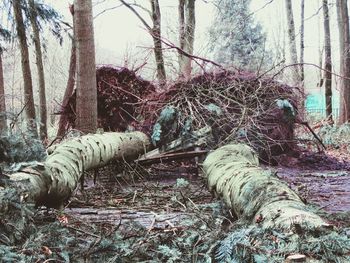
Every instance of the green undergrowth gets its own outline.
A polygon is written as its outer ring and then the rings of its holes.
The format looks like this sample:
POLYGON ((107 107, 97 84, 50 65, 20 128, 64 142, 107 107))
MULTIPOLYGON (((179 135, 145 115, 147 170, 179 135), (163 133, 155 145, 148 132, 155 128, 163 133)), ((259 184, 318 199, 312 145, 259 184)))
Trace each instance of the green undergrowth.
POLYGON ((40 140, 32 136, 28 133, 18 130, 12 131, 8 134, 0 134, 0 167, 9 172, 19 170, 23 166, 29 165, 38 162, 43 161, 46 157, 46 151, 44 146, 40 140))
POLYGON ((330 231, 321 233, 312 229, 306 230, 299 232, 298 231, 282 232, 275 229, 264 229, 254 226, 244 226, 234 230, 223 240, 218 244, 216 252, 216 258, 217 262, 235 262, 239 263, 248 262, 265 263, 284 262, 286 256, 297 253, 303 254, 310 258, 319 262, 349 262, 350 242, 349 229, 344 229, 337 231, 330 231))
MULTIPOLYGON (((225 218, 220 203, 203 207, 189 207, 189 212, 193 213, 191 217, 182 221, 181 226, 168 229, 150 230, 136 223, 131 222, 121 225, 96 224, 89 224, 79 221, 67 224, 56 223, 54 212, 48 216, 43 213, 37 215, 30 226, 18 229, 20 238, 13 240, 7 237, 11 231, 2 232, 0 242, 0 262, 43 262, 47 260, 58 262, 192 262, 213 262, 213 253, 216 243, 223 235, 221 228, 225 218)), ((17 213, 17 218, 7 222, 1 221, 0 228, 9 227, 21 217, 17 213)))
MULTIPOLYGON (((326 147, 335 148, 343 148, 349 152, 350 152, 350 126, 349 122, 339 126, 326 124, 316 131, 317 136, 321 139, 323 143, 326 147)), ((310 133, 302 133, 297 136, 301 139, 311 140, 317 142, 317 141, 314 136, 310 133)))
MULTIPOLYGON (((16 193, 8 191, 1 198, 10 200, 0 209, 0 262, 43 262, 47 261, 60 262, 234 262, 240 263, 251 262, 283 262, 287 255, 298 253, 302 253, 311 258, 320 262, 349 262, 350 244, 350 228, 343 228, 339 230, 331 230, 319 231, 296 225, 290 231, 282 232, 275 229, 264 229, 233 220, 229 213, 220 202, 198 205, 188 203, 183 219, 173 227, 166 227, 162 229, 150 229, 132 221, 120 225, 119 222, 94 224, 70 218, 69 223, 59 223, 57 218, 63 215, 56 211, 36 210, 31 206, 22 204, 16 193)), ((185 188, 189 185, 182 178, 172 185, 173 189, 185 188)))

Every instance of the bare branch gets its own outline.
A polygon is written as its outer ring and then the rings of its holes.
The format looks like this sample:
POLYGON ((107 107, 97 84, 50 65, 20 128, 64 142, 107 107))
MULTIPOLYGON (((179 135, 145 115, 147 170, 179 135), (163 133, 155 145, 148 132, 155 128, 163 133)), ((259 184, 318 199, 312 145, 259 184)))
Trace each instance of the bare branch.
POLYGON ((106 12, 116 9, 124 5, 122 4, 120 4, 120 5, 112 7, 105 9, 93 17, 93 19, 95 19, 99 16, 106 12))
POLYGON ((211 60, 194 55, 192 55, 182 49, 169 41, 170 40, 164 40, 164 38, 160 38, 161 42, 163 43, 171 49, 175 49, 181 54, 194 60, 197 64, 201 66, 196 60, 200 60, 206 63, 209 63, 222 69, 223 69, 223 66, 211 60))
POLYGON ((137 11, 132 5, 128 3, 123 0, 119 0, 120 2, 128 8, 137 16, 147 29, 150 33, 152 30, 151 26, 146 22, 146 21, 137 11))
POLYGON ((290 67, 299 66, 302 64, 304 65, 311 66, 315 67, 323 71, 330 73, 335 76, 338 77, 345 79, 350 80, 350 78, 342 75, 340 75, 334 72, 330 71, 327 70, 315 64, 311 63, 292 63, 294 64, 290 64, 283 67, 275 74, 271 77, 274 78, 278 75, 282 73, 285 69, 290 67))

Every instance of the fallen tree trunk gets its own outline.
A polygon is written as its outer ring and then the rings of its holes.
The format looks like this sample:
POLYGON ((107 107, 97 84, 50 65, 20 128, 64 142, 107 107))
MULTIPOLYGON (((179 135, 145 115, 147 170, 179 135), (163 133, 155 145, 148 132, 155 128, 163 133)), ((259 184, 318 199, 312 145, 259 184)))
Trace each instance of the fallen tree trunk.
POLYGON ((49 155, 44 163, 25 168, 18 172, 10 175, 8 181, 8 185, 15 185, 16 189, 21 189, 21 193, 27 202, 33 202, 37 205, 44 205, 48 207, 61 208, 64 203, 71 195, 76 188, 82 175, 86 171, 103 166, 114 160, 126 160, 135 158, 144 153, 150 143, 148 137, 144 134, 140 132, 134 132, 130 133, 109 133, 88 135, 73 139, 58 145, 49 151, 49 155))
POLYGON ((208 181, 209 188, 222 198, 225 202, 233 211, 238 218, 244 219, 253 224, 258 224, 265 228, 277 228, 283 230, 293 229, 293 227, 317 229, 329 228, 331 226, 317 215, 309 210, 297 194, 293 191, 284 183, 278 179, 272 171, 266 170, 260 168, 258 158, 254 151, 246 145, 242 144, 234 144, 224 146, 210 153, 203 164, 204 173, 208 181))

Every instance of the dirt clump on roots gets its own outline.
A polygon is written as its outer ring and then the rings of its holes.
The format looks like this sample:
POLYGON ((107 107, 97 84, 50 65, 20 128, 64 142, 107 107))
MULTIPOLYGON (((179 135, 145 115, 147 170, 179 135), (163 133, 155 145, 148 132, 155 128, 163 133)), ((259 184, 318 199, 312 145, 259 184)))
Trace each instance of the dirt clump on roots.
MULTIPOLYGON (((155 86, 149 81, 145 80, 136 74, 136 72, 123 67, 120 68, 108 66, 102 66, 97 68, 96 72, 97 82, 98 126, 106 131, 126 131, 129 125, 137 120, 136 109, 147 95, 152 92, 155 92, 155 86)), ((76 91, 74 91, 67 105, 60 114, 68 114, 69 127, 74 128, 74 126, 76 115, 76 91)))
MULTIPOLYGON (((211 127, 214 140, 210 148, 214 148, 233 141, 243 141, 258 151, 261 159, 269 162, 273 161, 273 156, 288 152, 293 152, 294 146, 294 124, 297 118, 297 101, 301 94, 296 88, 286 85, 267 77, 260 77, 253 73, 223 70, 203 73, 186 80, 180 80, 169 83, 160 92, 152 82, 142 79, 133 71, 126 68, 118 68, 106 66, 97 68, 98 116, 98 126, 106 131, 126 131, 130 128, 142 131, 151 136, 160 114, 165 107, 171 107, 177 110, 176 126, 175 137, 180 137, 185 125, 187 130, 195 131, 205 127, 211 127)), ((74 92, 62 113, 68 114, 70 126, 74 128, 76 92, 74 92)), ((163 126, 163 130, 169 128, 163 126)))

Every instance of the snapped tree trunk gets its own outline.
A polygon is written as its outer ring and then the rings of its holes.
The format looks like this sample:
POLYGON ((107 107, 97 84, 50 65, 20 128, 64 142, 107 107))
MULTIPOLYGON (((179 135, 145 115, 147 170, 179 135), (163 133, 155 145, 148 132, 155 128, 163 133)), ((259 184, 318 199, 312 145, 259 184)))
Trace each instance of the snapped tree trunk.
POLYGON ((166 72, 165 70, 163 54, 161 38, 161 14, 160 10, 159 1, 157 0, 151 0, 151 10, 152 14, 153 28, 150 30, 153 32, 151 32, 154 44, 155 59, 157 67, 157 77, 160 83, 164 84, 166 80, 166 72))
POLYGON ((87 133, 96 131, 97 127, 97 98, 96 75, 95 53, 94 36, 92 9, 92 0, 74 0, 74 27, 77 52, 77 84, 76 91, 77 89, 76 108, 76 128, 81 131, 87 133))
POLYGON ((46 97, 45 82, 45 78, 43 62, 40 36, 38 24, 36 18, 38 17, 35 5, 34 0, 29 0, 30 15, 30 19, 33 32, 33 38, 35 47, 36 59, 37 68, 39 84, 39 100, 40 108, 39 106, 40 112, 40 129, 39 127, 40 135, 40 139, 43 141, 47 139, 47 106, 46 97))
POLYGON ((287 230, 294 225, 299 223, 301 227, 329 228, 329 224, 313 212, 309 211, 298 195, 276 177, 272 171, 266 170, 260 168, 258 158, 254 151, 246 145, 242 144, 234 144, 224 146, 209 154, 203 164, 204 174, 208 182, 208 187, 220 197, 222 197, 225 202, 233 211, 238 218, 243 219, 253 224, 259 224, 265 228, 273 227, 283 230, 287 230))
POLYGON ((180 46, 179 55, 178 60, 179 58, 179 64, 180 76, 186 78, 190 77, 192 70, 192 61, 191 57, 184 55, 181 50, 185 51, 188 55, 193 55, 194 48, 194 44, 195 24, 196 23, 195 16, 195 0, 179 0, 178 12, 179 14, 179 42, 180 46))
MULTIPOLYGON (((77 64, 76 45, 74 37, 75 33, 74 32, 74 21, 73 24, 73 31, 72 42, 70 59, 68 77, 66 88, 63 99, 62 104, 62 108, 66 107, 69 101, 70 96, 73 94, 75 83, 76 72, 77 64)), ((59 121, 59 125, 56 137, 61 138, 62 138, 67 129, 68 122, 68 118, 67 114, 61 114, 59 121)), ((74 20, 74 7, 75 6, 71 5, 70 10, 71 10, 71 14, 73 17, 73 22, 74 20)))
POLYGON ((44 205, 48 207, 61 208, 64 203, 71 195, 76 188, 82 175, 86 171, 103 166, 114 160, 129 160, 143 154, 150 144, 148 137, 144 134, 140 132, 134 132, 130 133, 110 133, 86 135, 60 144, 49 150, 49 155, 43 164, 26 168, 19 172, 10 175, 10 181, 15 182, 16 188, 24 190, 21 192, 26 197, 26 201, 35 203, 37 205, 44 205))
POLYGON ((340 75, 344 76, 345 78, 341 78, 340 83, 340 108, 339 123, 342 124, 350 120, 350 80, 346 78, 350 76, 350 43, 349 20, 348 9, 346 0, 337 0, 336 3, 337 7, 338 25, 339 32, 340 54, 340 75))
MULTIPOLYGON (((297 54, 296 41, 295 27, 294 20, 292 4, 292 0, 285 0, 286 8, 287 19, 288 29, 288 36, 289 42, 290 56, 292 64, 297 64, 298 62, 297 54)), ((300 77, 298 67, 294 67, 293 72, 293 82, 294 80, 295 84, 300 82, 300 77)))
POLYGON ((4 79, 3 70, 2 51, 0 47, 0 135, 3 133, 5 133, 7 129, 6 118, 6 105, 5 94, 4 79))
POLYGON ((33 90, 32 78, 31 73, 28 48, 26 35, 21 6, 21 1, 12 1, 14 13, 14 16, 16 24, 16 30, 19 42, 21 55, 22 72, 24 85, 24 104, 28 125, 28 129, 32 136, 38 138, 38 134, 36 122, 36 118, 34 101, 33 90))
POLYGON ((325 69, 324 73, 325 85, 325 92, 326 112, 326 117, 330 120, 334 119, 333 118, 332 113, 332 69, 331 48, 330 23, 329 16, 328 1, 329 0, 323 0, 323 4, 324 28, 324 39, 325 61, 325 69))
MULTIPOLYGON (((71 51, 69 68, 67 84, 66 83, 66 88, 63 99, 62 104, 62 108, 66 107, 69 101, 70 96, 73 94, 75 84, 76 68, 76 47, 74 37, 72 37, 72 44, 71 51)), ((68 116, 67 115, 63 113, 60 117, 59 121, 59 125, 57 133, 57 137, 62 138, 67 129, 68 120, 68 116)))

